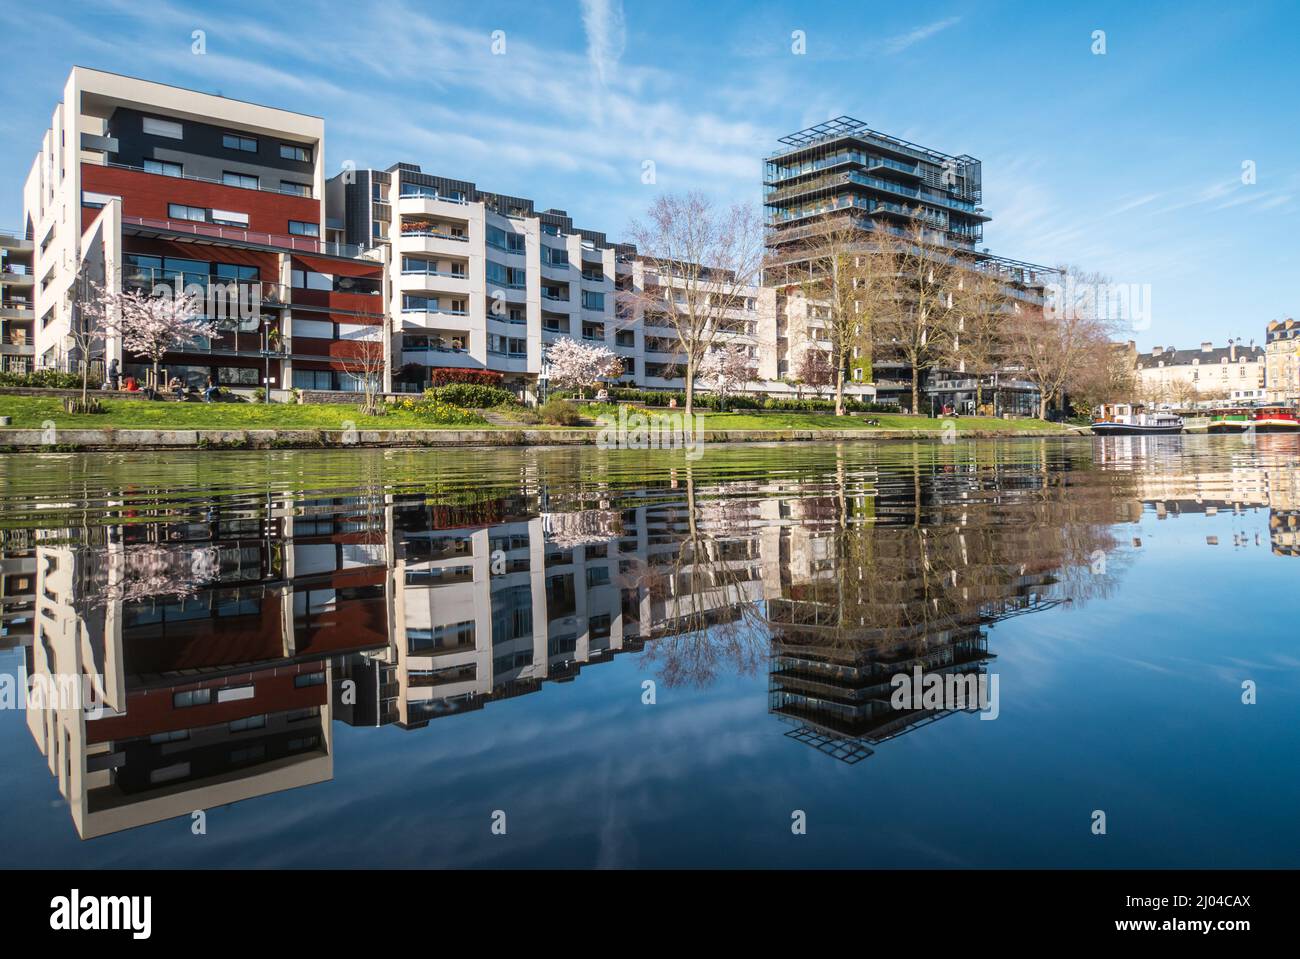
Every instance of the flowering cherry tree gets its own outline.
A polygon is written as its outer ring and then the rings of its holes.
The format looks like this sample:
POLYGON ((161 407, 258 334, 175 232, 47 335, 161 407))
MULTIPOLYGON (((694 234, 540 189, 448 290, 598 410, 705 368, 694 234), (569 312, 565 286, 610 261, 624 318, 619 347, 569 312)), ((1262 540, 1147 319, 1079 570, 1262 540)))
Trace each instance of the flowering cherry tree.
POLYGON ((547 346, 547 357, 551 382, 563 389, 576 389, 581 392, 603 379, 616 377, 622 374, 622 363, 619 357, 605 345, 584 343, 568 338, 562 338, 547 346))
POLYGON ((159 366, 165 353, 187 345, 196 339, 212 337, 219 331, 217 324, 205 318, 203 298, 197 291, 178 294, 165 291, 157 295, 148 295, 136 289, 113 294, 116 315, 111 327, 121 336, 124 349, 149 358, 152 364, 153 388, 158 389, 159 366))
POLYGON ((746 347, 740 344, 731 344, 709 351, 701 361, 698 373, 705 386, 719 396, 723 398, 737 391, 756 378, 756 369, 746 347))

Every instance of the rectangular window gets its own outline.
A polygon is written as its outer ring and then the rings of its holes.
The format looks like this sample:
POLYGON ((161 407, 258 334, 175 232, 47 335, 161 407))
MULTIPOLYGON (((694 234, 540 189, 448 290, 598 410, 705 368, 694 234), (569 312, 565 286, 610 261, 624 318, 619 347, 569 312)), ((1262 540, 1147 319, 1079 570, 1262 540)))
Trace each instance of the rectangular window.
POLYGON ((311 162, 311 148, 290 144, 280 143, 280 158, 302 162, 311 162))
POLYGON ((314 222, 289 220, 288 223, 289 233, 292 235, 312 237, 319 237, 319 224, 314 222))
POLYGON ((591 291, 582 291, 582 307, 591 310, 600 311, 604 311, 604 293, 591 291))
POLYGON ((203 208, 193 207, 181 204, 168 204, 168 217, 175 219, 193 220, 199 222, 207 222, 207 211, 203 208))
POLYGON ((280 181, 280 192, 284 194, 288 194, 306 197, 311 197, 311 185, 289 181, 280 181))
POLYGON ((143 117, 143 132, 149 135, 160 136, 175 139, 183 139, 183 128, 181 123, 173 121, 150 117, 143 117))
POLYGON ((254 175, 225 171, 222 176, 222 183, 225 185, 239 187, 249 189, 259 189, 259 178, 254 175))
POLYGON ((548 264, 556 266, 568 266, 569 262, 567 250, 559 249, 550 246, 544 247, 545 260, 548 264))
POLYGON ((224 148, 246 152, 256 153, 258 150, 258 142, 256 138, 240 134, 232 133, 224 133, 222 139, 222 144, 224 148))
POLYGON ((324 672, 314 672, 316 673, 300 674, 294 677, 294 683, 295 688, 305 688, 315 686, 323 685, 325 681, 324 672))
POLYGON ((228 729, 231 733, 265 728, 266 724, 266 715, 258 715, 235 720, 228 723, 228 729))
POLYGON ((213 209, 210 216, 211 222, 223 225, 245 228, 249 226, 249 219, 248 214, 232 211, 213 209))
POLYGON ((145 172, 175 177, 183 177, 183 166, 179 163, 167 161, 151 160, 147 159, 143 161, 143 167, 145 172))
POLYGON ((212 689, 196 689, 175 693, 173 697, 173 708, 186 708, 199 705, 206 705, 212 701, 212 689))
POLYGON ((411 294, 404 294, 402 308, 404 312, 435 312, 439 310, 438 298, 411 294))

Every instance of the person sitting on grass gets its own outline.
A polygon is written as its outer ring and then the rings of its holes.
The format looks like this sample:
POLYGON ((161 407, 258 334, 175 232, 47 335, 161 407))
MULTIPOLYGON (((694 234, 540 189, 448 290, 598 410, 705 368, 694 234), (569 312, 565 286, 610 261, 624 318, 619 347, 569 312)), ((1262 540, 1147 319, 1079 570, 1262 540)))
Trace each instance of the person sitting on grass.
POLYGON ((203 395, 204 402, 211 403, 217 401, 220 394, 220 390, 212 377, 208 375, 203 395))
POLYGON ((185 389, 183 384, 178 377, 172 376, 167 385, 167 389, 174 394, 178 401, 183 401, 185 397, 185 389))

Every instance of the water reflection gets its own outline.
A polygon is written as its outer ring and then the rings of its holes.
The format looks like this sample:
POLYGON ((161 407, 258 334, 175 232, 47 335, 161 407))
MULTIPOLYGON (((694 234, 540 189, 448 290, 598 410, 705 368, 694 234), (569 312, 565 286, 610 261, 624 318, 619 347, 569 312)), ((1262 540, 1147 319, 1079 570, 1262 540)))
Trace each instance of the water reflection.
POLYGON ((1270 509, 1273 552, 1296 555, 1297 485, 1293 437, 1266 437, 1234 459, 1217 452, 1202 465, 1195 445, 1130 437, 1080 444, 981 445, 713 453, 700 463, 567 452, 522 451, 450 488, 420 460, 353 463, 350 490, 302 474, 300 453, 290 481, 268 481, 265 489, 217 491, 205 482, 191 495, 131 470, 127 479, 101 476, 79 512, 26 495, 24 505, 45 518, 2 531, 4 642, 21 648, 27 675, 50 681, 89 676, 94 702, 27 710, 27 725, 84 839, 333 778, 332 723, 411 730, 563 682, 620 655, 639 656, 646 676, 668 686, 707 686, 728 673, 767 673, 772 730, 850 764, 865 759, 889 740, 963 710, 894 708, 892 678, 910 672, 978 679, 990 671, 989 626, 1005 618, 1106 598, 1139 545, 1123 532, 1146 508, 1163 517, 1189 511, 1270 509))

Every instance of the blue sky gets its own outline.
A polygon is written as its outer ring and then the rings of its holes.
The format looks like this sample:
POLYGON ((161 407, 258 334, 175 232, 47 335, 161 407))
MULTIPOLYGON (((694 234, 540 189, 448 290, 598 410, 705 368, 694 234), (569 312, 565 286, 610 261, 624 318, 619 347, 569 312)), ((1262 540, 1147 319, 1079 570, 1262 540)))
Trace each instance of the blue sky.
POLYGON ((705 3, 542 0, 538 2, 200 3, 189 0, 79 3, 5 0, 9 93, 0 121, 0 228, 21 224, 21 185, 71 64, 77 63, 324 116, 331 174, 347 160, 383 168, 400 161, 569 211, 577 224, 620 238, 658 190, 702 189, 722 199, 760 202, 762 158, 781 135, 834 116, 849 114, 889 134, 984 161, 984 204, 991 217, 983 244, 999 255, 1100 271, 1118 283, 1150 284, 1153 321, 1134 335, 1140 345, 1188 345, 1232 336, 1262 342, 1266 322, 1296 313, 1297 234, 1292 230, 1300 202, 1300 129, 1295 122, 1300 13, 1294 4, 1030 4, 983 2, 906 5, 790 2, 705 3), (206 31, 206 55, 190 51, 195 29, 206 31), (505 30, 505 54, 491 53, 494 30, 505 30), (1105 30, 1106 54, 1092 53, 1095 30, 1105 30), (806 35, 806 54, 791 52, 795 29, 806 35), (641 183, 644 161, 655 163, 656 184, 641 183), (1256 183, 1241 182, 1245 161, 1255 164, 1256 183))

